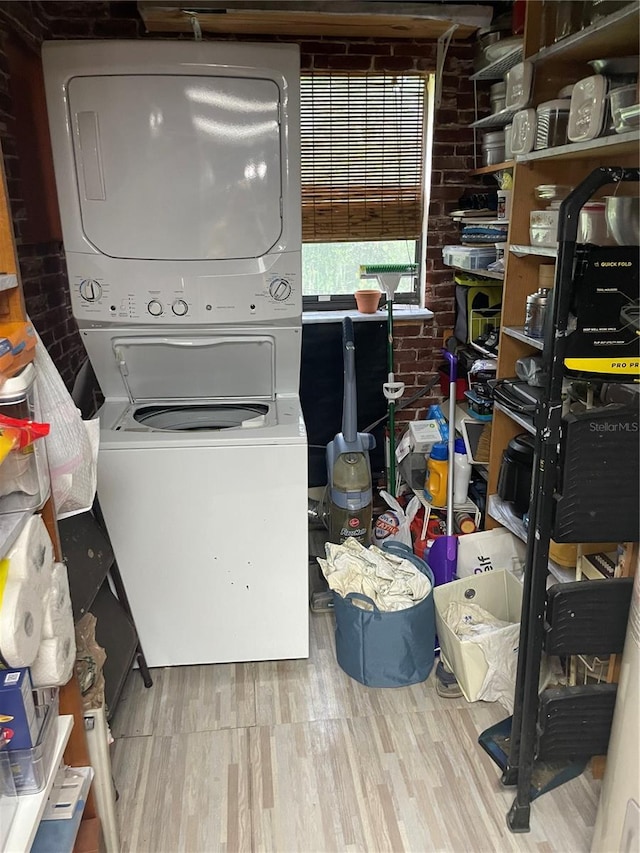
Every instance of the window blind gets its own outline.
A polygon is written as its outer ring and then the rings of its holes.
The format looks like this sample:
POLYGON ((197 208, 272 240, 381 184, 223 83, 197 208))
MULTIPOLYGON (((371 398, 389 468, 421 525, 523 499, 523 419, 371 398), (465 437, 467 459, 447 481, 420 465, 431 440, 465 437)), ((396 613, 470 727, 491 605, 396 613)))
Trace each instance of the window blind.
POLYGON ((318 73, 301 77, 301 152, 302 240, 306 242, 412 239, 420 237, 422 213, 424 159, 424 119, 426 79, 423 75, 347 74, 318 73))

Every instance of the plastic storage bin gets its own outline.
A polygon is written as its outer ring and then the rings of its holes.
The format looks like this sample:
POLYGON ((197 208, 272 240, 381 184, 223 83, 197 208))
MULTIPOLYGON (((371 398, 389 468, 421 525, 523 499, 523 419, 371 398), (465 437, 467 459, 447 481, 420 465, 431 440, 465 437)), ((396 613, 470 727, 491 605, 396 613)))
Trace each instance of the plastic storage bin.
POLYGON ((506 86, 505 105, 507 109, 522 110, 528 106, 531 96, 531 90, 533 78, 533 65, 527 60, 516 65, 506 73, 506 86))
POLYGON ((466 270, 479 270, 486 269, 489 264, 496 260, 496 252, 495 247, 484 246, 480 247, 461 246, 443 246, 443 259, 445 264, 452 266, 460 267, 466 270))
POLYGON ((489 667, 483 651, 477 643, 459 639, 443 619, 450 601, 471 601, 501 620, 517 623, 520 619, 522 600, 522 584, 510 571, 496 570, 465 578, 435 587, 433 592, 436 618, 436 631, 440 642, 441 656, 449 669, 453 671, 467 701, 472 702, 477 699, 489 667))
MULTIPOLYGON (((0 466, 0 514, 41 508, 47 497, 49 488, 49 480, 44 439, 39 439, 22 450, 14 450, 10 452, 0 466)), ((0 413, 13 418, 40 421, 40 414, 37 395, 35 366, 31 363, 26 366, 15 376, 5 381, 0 390, 0 413)))
POLYGON ((536 122, 535 149, 537 150, 559 146, 566 144, 571 101, 567 99, 558 99, 541 103, 536 110, 536 122))
POLYGON ((511 150, 513 156, 521 155, 530 153, 534 147, 536 131, 536 109, 530 108, 516 112, 513 118, 511 136, 511 150))
POLYGON ((16 792, 6 740, 0 737, 0 849, 4 850, 6 841, 14 818, 18 803, 17 793, 16 792))
POLYGON ((40 732, 36 746, 30 749, 8 750, 14 783, 19 796, 36 793, 44 788, 51 766, 55 749, 59 700, 57 687, 43 691, 36 691, 37 697, 36 714, 42 721, 40 732))
POLYGON ((593 140, 605 132, 609 108, 607 92, 608 86, 607 78, 602 75, 593 75, 577 82, 573 89, 570 104, 570 112, 568 126, 568 139, 573 142, 579 142, 593 140))

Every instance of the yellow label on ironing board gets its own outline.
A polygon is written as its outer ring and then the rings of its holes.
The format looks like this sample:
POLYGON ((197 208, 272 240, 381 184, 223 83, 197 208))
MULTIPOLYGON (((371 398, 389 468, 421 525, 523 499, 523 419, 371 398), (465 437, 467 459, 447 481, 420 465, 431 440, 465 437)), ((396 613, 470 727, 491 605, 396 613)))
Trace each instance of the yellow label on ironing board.
POLYGON ((568 369, 578 371, 601 374, 622 375, 633 377, 634 381, 640 381, 640 357, 614 359, 612 358, 569 358, 565 359, 565 365, 568 369))

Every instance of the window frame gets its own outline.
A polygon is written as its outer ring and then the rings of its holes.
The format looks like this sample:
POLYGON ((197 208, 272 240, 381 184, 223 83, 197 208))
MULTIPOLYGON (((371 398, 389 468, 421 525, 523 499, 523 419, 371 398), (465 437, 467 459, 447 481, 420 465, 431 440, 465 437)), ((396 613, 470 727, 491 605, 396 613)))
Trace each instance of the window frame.
MULTIPOLYGON (((390 72, 342 72, 341 76, 361 77, 368 76, 421 76, 424 82, 424 95, 422 125, 422 181, 421 192, 422 198, 421 231, 419 237, 405 238, 415 240, 415 256, 414 261, 417 265, 417 273, 414 277, 412 290, 408 292, 398 292, 394 297, 394 302, 400 304, 423 305, 425 288, 426 266, 427 227, 431 177, 431 155, 433 139, 434 79, 433 73, 423 72, 405 72, 394 75, 390 72)), ((303 311, 323 311, 356 309, 355 294, 307 295, 302 292, 303 311)), ((325 242, 352 242, 379 242, 371 240, 352 240, 338 241, 329 240, 325 242)), ((322 70, 317 72, 318 76, 334 73, 322 70)), ((314 71, 304 72, 304 76, 312 76, 314 71)), ((312 245, 314 241, 308 241, 306 245, 312 245)), ((384 293, 381 306, 385 300, 384 293)))

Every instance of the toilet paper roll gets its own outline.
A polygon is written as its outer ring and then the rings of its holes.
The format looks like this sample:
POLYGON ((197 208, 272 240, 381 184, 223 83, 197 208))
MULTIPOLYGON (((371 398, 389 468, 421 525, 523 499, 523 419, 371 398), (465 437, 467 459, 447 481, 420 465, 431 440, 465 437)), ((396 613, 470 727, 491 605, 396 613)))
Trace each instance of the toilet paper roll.
POLYGON ((57 637, 63 630, 61 626, 67 618, 73 618, 70 597, 67 570, 66 565, 62 563, 55 563, 53 568, 50 587, 46 592, 44 597, 42 637, 47 639, 57 637))
POLYGON ((0 655, 7 666, 11 668, 29 666, 34 662, 40 647, 43 612, 38 592, 23 582, 8 580, 3 590, 0 606, 0 655))
POLYGON ((62 686, 68 682, 71 677, 75 661, 76 650, 75 639, 72 622, 70 631, 66 631, 64 635, 49 639, 43 639, 40 645, 37 656, 31 667, 31 675, 33 687, 62 686))
POLYGON ((13 546, 7 555, 9 563, 9 581, 24 581, 43 595, 50 585, 54 558, 53 545, 43 520, 38 514, 30 518, 13 546))

